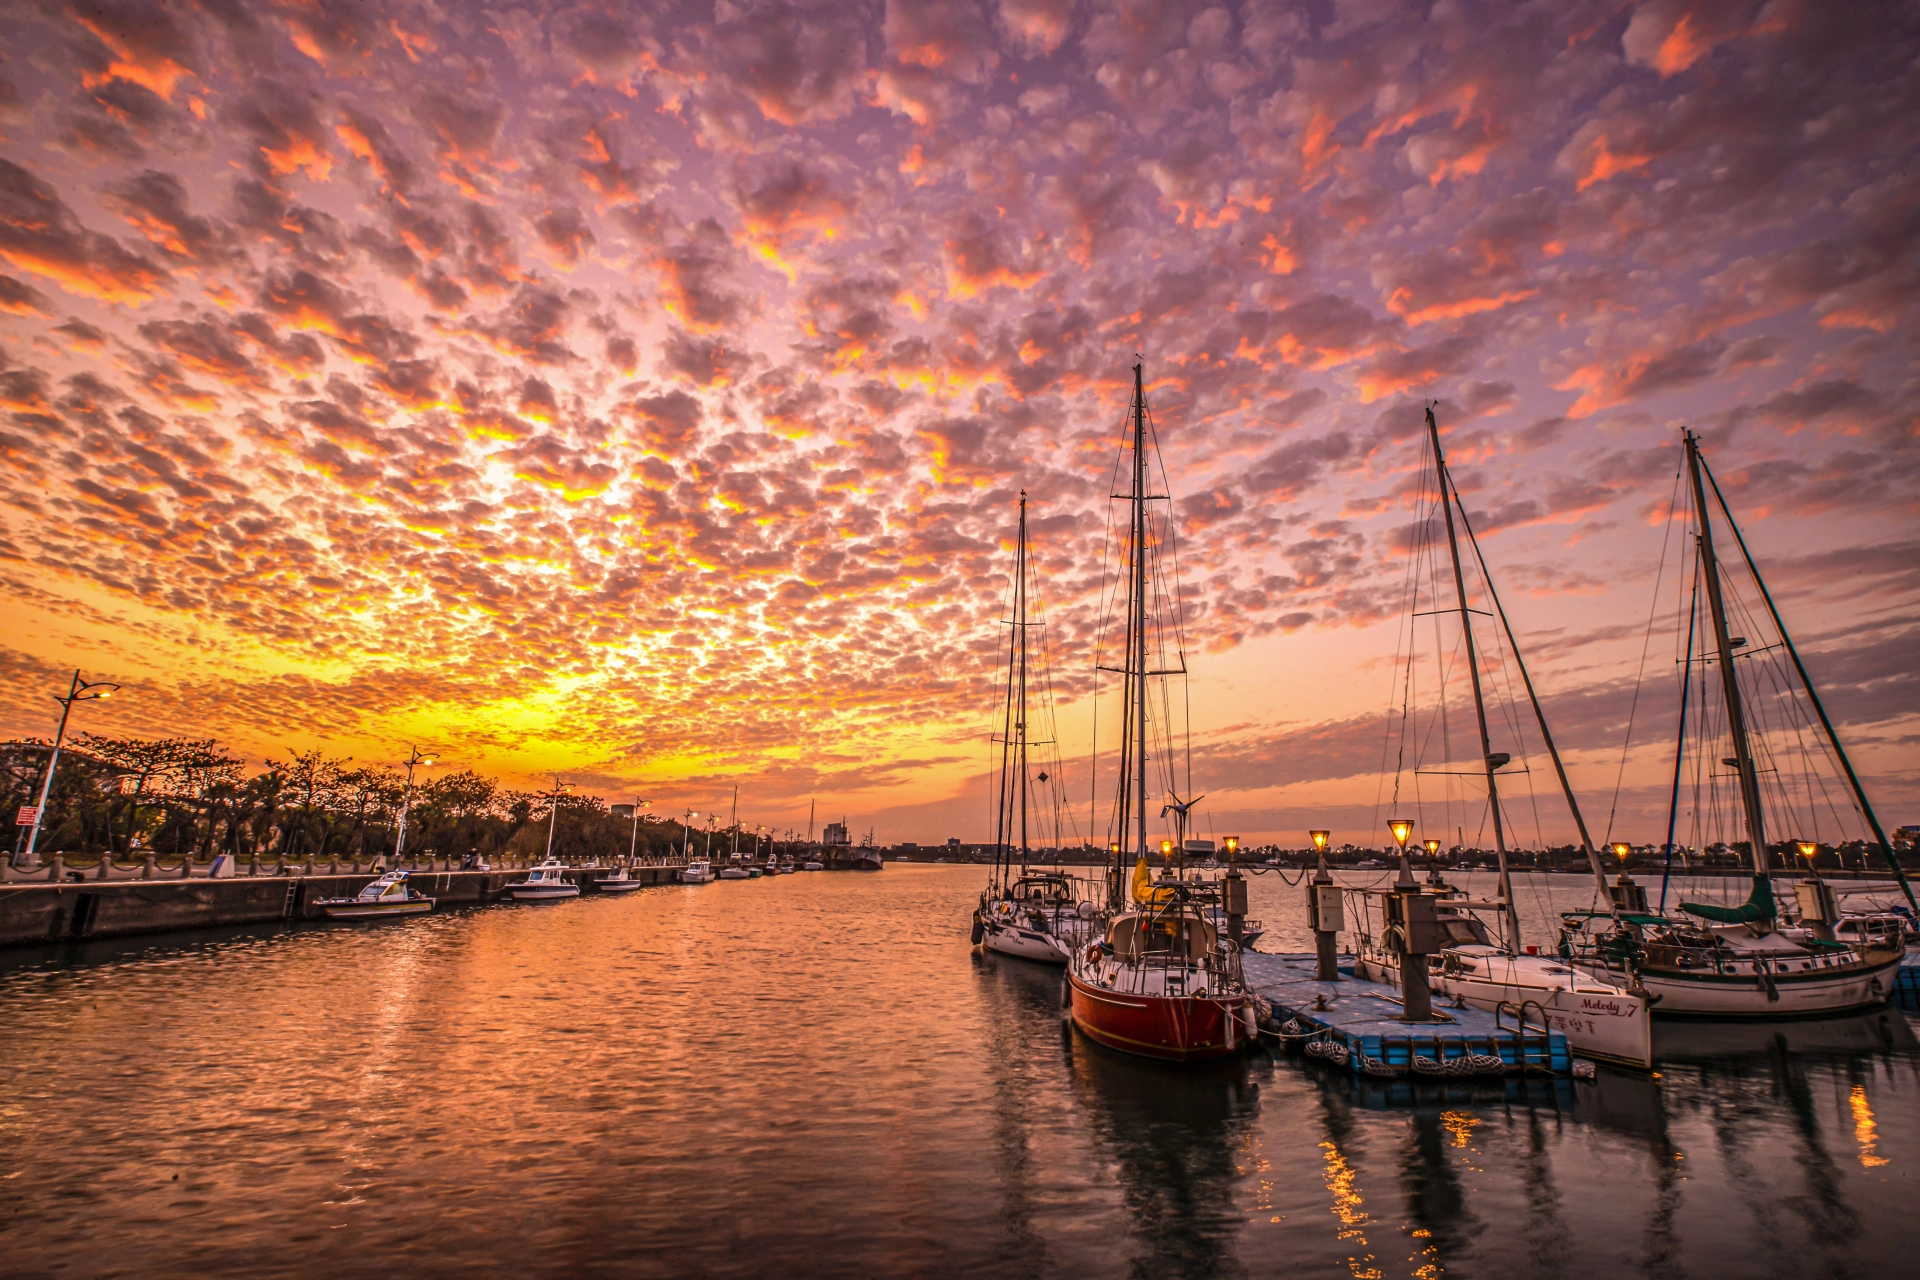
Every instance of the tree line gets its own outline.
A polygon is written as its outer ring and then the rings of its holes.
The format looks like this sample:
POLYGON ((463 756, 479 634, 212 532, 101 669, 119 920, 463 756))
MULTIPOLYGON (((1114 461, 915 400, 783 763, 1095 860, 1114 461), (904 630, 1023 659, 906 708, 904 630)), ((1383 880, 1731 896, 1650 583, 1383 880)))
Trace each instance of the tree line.
MULTIPOLYGON (((116 861, 136 861, 148 855, 176 862, 188 856, 203 862, 225 852, 243 863, 254 857, 350 861, 392 853, 406 791, 404 770, 386 765, 355 765, 351 758, 291 750, 253 773, 215 739, 122 739, 81 732, 63 744, 36 848, 45 857, 59 851, 71 862, 111 855, 116 861)), ((562 858, 625 855, 634 839, 634 825, 595 797, 564 794, 555 799, 547 793, 513 790, 469 769, 416 780, 406 822, 407 855, 454 859, 539 856, 546 848, 549 815, 553 816, 553 852, 562 858)), ((5 815, 20 816, 38 802, 51 743, 27 739, 0 743, 0 786, 4 786, 5 815)), ((663 855, 682 838, 682 825, 643 813, 638 828, 638 853, 663 855)), ((13 854, 24 851, 29 827, 16 823, 13 854)))

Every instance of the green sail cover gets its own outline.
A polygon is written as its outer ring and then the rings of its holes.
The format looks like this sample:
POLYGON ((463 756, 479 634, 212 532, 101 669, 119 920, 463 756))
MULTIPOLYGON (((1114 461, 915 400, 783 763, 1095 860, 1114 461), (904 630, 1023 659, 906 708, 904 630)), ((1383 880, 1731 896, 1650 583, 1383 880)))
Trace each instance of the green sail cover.
POLYGON ((1777 913, 1770 877, 1756 874, 1749 899, 1744 904, 1734 907, 1688 902, 1679 903, 1680 910, 1708 921, 1725 924, 1747 924, 1775 920, 1777 913))

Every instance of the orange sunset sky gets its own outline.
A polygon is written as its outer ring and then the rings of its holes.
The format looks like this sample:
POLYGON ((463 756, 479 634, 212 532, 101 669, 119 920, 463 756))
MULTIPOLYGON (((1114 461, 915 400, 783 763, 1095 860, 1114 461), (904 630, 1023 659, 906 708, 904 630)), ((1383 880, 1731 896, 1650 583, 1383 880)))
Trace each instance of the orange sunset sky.
MULTIPOLYGON (((1920 375, 1920 30, 1911 5, 1739 0, 1237 4, 1025 0, 824 4, 56 3, 0 11, 0 734, 48 736, 71 669, 127 686, 76 727, 117 734, 218 736, 254 762, 300 747, 393 763, 411 742, 523 789, 557 769, 610 801, 644 794, 663 814, 739 800, 746 821, 804 825, 809 803, 889 842, 991 834, 985 774, 1017 491, 1030 493, 1069 789, 1089 827, 1091 684, 1105 510, 1135 352, 1144 353, 1189 587, 1195 777, 1211 832, 1300 844, 1309 824, 1370 841, 1428 400, 1588 806, 1632 840, 1660 839, 1673 723, 1671 616, 1660 619, 1625 774, 1619 761, 1685 423, 1697 429, 1888 825, 1920 819, 1920 375)), ((1546 790, 1520 840, 1571 838, 1546 790)))

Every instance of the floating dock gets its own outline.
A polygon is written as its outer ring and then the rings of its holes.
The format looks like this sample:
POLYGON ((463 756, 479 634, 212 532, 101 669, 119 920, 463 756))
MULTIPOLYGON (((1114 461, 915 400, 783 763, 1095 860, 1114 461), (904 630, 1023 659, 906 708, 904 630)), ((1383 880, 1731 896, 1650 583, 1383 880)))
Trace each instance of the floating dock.
POLYGON ((1248 953, 1241 958, 1247 985, 1271 1007, 1261 1011, 1261 1030, 1290 1051, 1300 1051, 1358 1075, 1382 1079, 1523 1075, 1568 1075, 1574 1066, 1566 1038, 1533 1022, 1523 1028, 1514 1016, 1458 1007, 1436 995, 1433 1023, 1403 1023, 1397 988, 1354 978, 1350 957, 1340 966, 1340 982, 1319 982, 1314 955, 1248 953))
POLYGON ((1902 1010, 1920 1012, 1920 962, 1909 958, 1896 971, 1893 996, 1895 1004, 1902 1010))

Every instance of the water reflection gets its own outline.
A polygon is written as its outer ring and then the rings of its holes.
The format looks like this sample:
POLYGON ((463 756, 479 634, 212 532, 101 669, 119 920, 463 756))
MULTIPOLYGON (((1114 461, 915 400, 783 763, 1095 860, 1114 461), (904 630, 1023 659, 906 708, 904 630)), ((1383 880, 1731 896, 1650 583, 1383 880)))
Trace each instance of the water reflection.
POLYGON ((1661 1027, 1659 1077, 1603 1069, 1596 1080, 1371 1081, 1285 1055, 1182 1068, 1129 1059, 1083 1041, 1063 1024, 1059 971, 974 953, 964 941, 979 874, 970 868, 891 869, 883 877, 827 876, 646 892, 624 901, 453 912, 367 929, 325 926, 0 954, 0 1180, 11 1200, 0 1230, 0 1272, 12 1277, 117 1273, 325 1277, 392 1272, 563 1275, 1110 1277, 1305 1274, 1357 1277, 1905 1274, 1913 1259, 1908 1177, 1920 1154, 1920 1045, 1901 1013, 1759 1028, 1661 1027))
POLYGON ((1245 1274, 1234 1251, 1234 1237, 1243 1219, 1236 1202, 1239 1174, 1237 1155, 1244 1148, 1259 1094, 1244 1057, 1202 1063, 1170 1064, 1125 1056, 1103 1048, 1076 1034, 1071 1049, 1071 1091, 1091 1122, 1097 1146, 1115 1162, 1130 1249, 1130 1274, 1140 1277, 1203 1277, 1245 1274))

